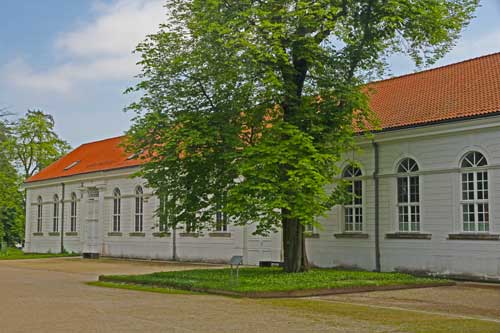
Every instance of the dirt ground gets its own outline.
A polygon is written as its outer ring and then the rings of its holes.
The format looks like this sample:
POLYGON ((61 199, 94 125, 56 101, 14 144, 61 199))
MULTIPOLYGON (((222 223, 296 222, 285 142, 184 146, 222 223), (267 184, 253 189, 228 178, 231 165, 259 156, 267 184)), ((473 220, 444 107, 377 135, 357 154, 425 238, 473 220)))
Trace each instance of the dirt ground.
POLYGON ((388 332, 500 332, 500 289, 486 289, 475 286, 461 286, 399 291, 378 292, 293 300, 256 300, 232 298, 208 295, 188 295, 164 294, 89 286, 83 282, 94 281, 100 274, 135 274, 159 271, 212 267, 207 265, 177 264, 111 260, 84 260, 77 258, 60 258, 14 261, 0 261, 0 332, 153 332, 388 332))

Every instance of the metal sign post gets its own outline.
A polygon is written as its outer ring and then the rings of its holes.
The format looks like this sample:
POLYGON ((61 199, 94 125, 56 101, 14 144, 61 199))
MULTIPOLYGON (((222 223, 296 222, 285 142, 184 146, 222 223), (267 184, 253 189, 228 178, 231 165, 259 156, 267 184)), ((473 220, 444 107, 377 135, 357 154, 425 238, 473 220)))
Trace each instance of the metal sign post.
POLYGON ((242 266, 243 260, 243 256, 233 256, 230 260, 230 281, 232 284, 233 280, 236 284, 237 285, 238 284, 239 274, 239 268, 241 264, 242 266), (234 279, 234 270, 233 266, 237 267, 236 268, 236 279, 234 279))

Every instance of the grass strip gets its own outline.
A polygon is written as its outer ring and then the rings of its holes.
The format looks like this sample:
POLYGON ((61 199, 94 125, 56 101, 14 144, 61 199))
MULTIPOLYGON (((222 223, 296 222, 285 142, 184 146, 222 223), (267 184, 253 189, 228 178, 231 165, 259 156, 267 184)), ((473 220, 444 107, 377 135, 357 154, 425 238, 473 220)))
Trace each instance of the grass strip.
POLYGON ((165 294, 188 295, 200 295, 200 293, 196 293, 189 291, 170 288, 162 288, 147 286, 131 284, 116 283, 110 282, 94 281, 92 282, 88 282, 85 284, 92 286, 110 288, 139 291, 151 292, 165 294))
POLYGON ((21 250, 13 248, 8 248, 5 250, 0 252, 0 260, 11 260, 34 259, 52 258, 61 257, 73 257, 80 255, 76 253, 59 253, 55 254, 47 253, 25 253, 21 250))

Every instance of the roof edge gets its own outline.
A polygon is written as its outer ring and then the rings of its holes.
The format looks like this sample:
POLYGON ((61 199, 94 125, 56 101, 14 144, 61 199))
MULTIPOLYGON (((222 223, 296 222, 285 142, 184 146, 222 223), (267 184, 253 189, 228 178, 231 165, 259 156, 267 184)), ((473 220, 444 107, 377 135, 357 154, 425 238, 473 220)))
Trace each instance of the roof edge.
POLYGON ((364 85, 370 85, 399 79, 411 76, 414 76, 442 69, 449 67, 451 67, 469 62, 475 61, 480 59, 498 55, 500 54, 500 52, 496 52, 492 53, 467 59, 461 61, 448 64, 432 68, 430 68, 400 75, 383 79, 368 82, 364 85))

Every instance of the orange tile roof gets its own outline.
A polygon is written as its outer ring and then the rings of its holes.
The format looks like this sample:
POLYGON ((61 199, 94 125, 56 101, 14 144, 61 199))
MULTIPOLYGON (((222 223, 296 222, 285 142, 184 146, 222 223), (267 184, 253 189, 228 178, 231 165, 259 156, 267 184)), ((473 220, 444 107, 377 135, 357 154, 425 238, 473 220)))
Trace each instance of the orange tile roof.
POLYGON ((83 144, 60 159, 26 180, 27 183, 75 175, 137 166, 141 164, 143 160, 133 159, 127 159, 131 155, 126 153, 120 144, 125 137, 121 136, 100 141, 83 144), (80 161, 71 168, 68 168, 71 164, 80 161))
MULTIPOLYGON (((371 83, 367 86, 373 89, 370 99, 371 108, 378 115, 382 129, 387 130, 405 127, 422 125, 456 119, 475 117, 500 112, 500 52, 450 65, 371 83)), ((125 137, 122 136, 100 141, 84 144, 25 181, 32 182, 88 173, 131 167, 140 165, 142 160, 129 159, 123 148, 119 145, 125 137), (80 162, 66 171, 67 167, 76 161, 80 162)))
POLYGON ((433 69, 376 82, 368 85, 375 90, 370 99, 371 108, 378 116, 382 129, 386 130, 401 127, 419 125, 455 119, 480 116, 500 111, 500 53, 497 53, 433 69))

